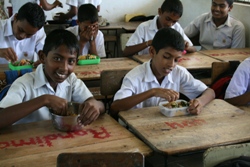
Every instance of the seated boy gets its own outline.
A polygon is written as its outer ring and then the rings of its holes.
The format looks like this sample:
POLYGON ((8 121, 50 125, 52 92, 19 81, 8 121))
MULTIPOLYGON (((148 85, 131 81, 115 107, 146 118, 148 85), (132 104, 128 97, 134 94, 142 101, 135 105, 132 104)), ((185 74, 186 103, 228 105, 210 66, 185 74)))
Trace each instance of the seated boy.
POLYGON ((83 125, 88 125, 98 118, 99 115, 104 112, 104 107, 103 103, 95 100, 90 92, 83 82, 79 79, 76 76, 73 72, 76 64, 79 50, 78 42, 74 34, 66 30, 57 29, 53 31, 47 36, 43 50, 39 55, 41 63, 34 72, 26 74, 14 81, 7 94, 0 102, 0 129, 14 123, 23 123, 32 122, 51 119, 51 115, 49 111, 49 108, 53 109, 58 115, 65 115, 67 112, 67 102, 72 102, 70 101, 81 103, 80 107, 82 110, 79 119, 83 125))
POLYGON ((39 60, 37 55, 40 50, 42 50, 46 36, 43 28, 45 21, 45 17, 44 12, 38 4, 32 3, 27 3, 19 9, 18 13, 14 15, 10 18, 6 20, 0 20, 0 64, 6 64, 10 61, 13 62, 17 60, 25 59, 29 59, 35 61, 39 60))
POLYGON ((226 90, 225 96, 225 100, 230 103, 234 105, 239 105, 237 106, 245 105, 249 105, 250 103, 250 78, 249 74, 250 68, 249 63, 250 65, 250 58, 247 58, 239 65, 232 78, 226 90))
POLYGON ((114 95, 114 101, 111 106, 111 113, 114 117, 117 116, 118 112, 124 110, 128 110, 132 108, 141 108, 159 105, 160 102, 166 100, 171 102, 179 99, 179 92, 191 99, 188 111, 192 114, 199 114, 204 106, 212 100, 215 96, 214 91, 206 86, 205 84, 200 81, 193 78, 193 77, 184 67, 177 65, 178 59, 182 58, 182 53, 185 47, 183 37, 175 30, 171 28, 161 28, 156 34, 149 49, 149 52, 152 59, 145 63, 134 68, 124 77, 122 85, 119 91, 114 95))
POLYGON ((228 14, 233 8, 233 0, 212 0, 211 12, 203 14, 191 22, 184 30, 186 35, 190 38, 192 38, 199 35, 199 42, 201 46, 201 50, 207 50, 227 48, 245 48, 245 29, 243 24, 238 20, 234 18, 228 14))
POLYGON ((158 10, 158 15, 154 17, 154 19, 142 23, 138 26, 136 30, 129 39, 123 52, 124 56, 132 56, 138 53, 139 55, 148 54, 149 54, 149 46, 151 46, 153 37, 159 29, 166 27, 170 27, 174 29, 180 33, 183 37, 185 41, 185 50, 188 52, 195 52, 196 50, 189 38, 185 35, 184 31, 178 22, 178 21, 182 15, 183 11, 183 7, 181 1, 179 0, 165 0, 162 5, 158 10))
POLYGON ((92 54, 97 55, 100 57, 106 57, 106 55, 104 43, 104 38, 103 33, 99 30, 98 25, 98 12, 96 8, 96 7, 91 4, 84 4, 79 7, 78 11, 78 15, 77 26, 67 28, 67 30, 71 31, 73 33, 78 37, 80 48, 80 55, 92 54))

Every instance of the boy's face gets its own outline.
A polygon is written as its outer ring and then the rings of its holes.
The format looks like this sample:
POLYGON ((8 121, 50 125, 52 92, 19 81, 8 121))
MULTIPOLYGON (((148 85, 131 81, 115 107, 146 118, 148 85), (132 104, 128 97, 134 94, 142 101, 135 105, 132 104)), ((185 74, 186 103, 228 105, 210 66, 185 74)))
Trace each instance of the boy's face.
POLYGON ((17 20, 16 18, 16 14, 14 17, 14 22, 13 20, 12 27, 13 33, 16 38, 16 39, 21 40, 26 39, 24 38, 29 38, 35 34, 39 29, 34 27, 29 24, 27 20, 17 20))
POLYGON ((230 7, 226 0, 213 0, 212 3, 211 9, 212 15, 214 19, 220 19, 227 18, 228 14, 228 12, 230 12, 233 7, 232 4, 230 7))
POLYGON ((44 54, 39 54, 41 62, 44 64, 44 71, 47 78, 50 84, 53 88, 59 83, 63 82, 74 70, 77 60, 77 54, 76 50, 72 55, 70 52, 69 48, 64 45, 62 45, 57 48, 50 51, 49 51, 47 56, 44 54))
POLYGON ((81 22, 77 21, 77 23, 79 26, 80 31, 85 31, 89 29, 91 29, 93 31, 99 28, 98 26, 98 22, 92 23, 89 21, 85 21, 81 22))
POLYGON ((158 29, 163 28, 170 27, 174 25, 180 18, 181 17, 177 14, 173 12, 163 12, 163 14, 160 8, 158 10, 159 18, 157 26, 158 26, 158 29))
POLYGON ((174 68, 176 65, 178 61, 182 56, 182 52, 180 51, 178 51, 171 47, 164 48, 158 51, 157 55, 155 49, 152 47, 150 47, 150 54, 152 58, 152 65, 151 67, 153 72, 157 79, 161 79, 168 75, 174 68))

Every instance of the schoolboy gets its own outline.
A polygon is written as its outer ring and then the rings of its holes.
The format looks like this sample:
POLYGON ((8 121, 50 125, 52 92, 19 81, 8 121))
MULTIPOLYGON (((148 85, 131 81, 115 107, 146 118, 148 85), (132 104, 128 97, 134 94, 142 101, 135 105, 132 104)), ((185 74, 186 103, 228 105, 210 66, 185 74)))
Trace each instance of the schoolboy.
POLYGON ((250 103, 250 77, 249 73, 250 69, 249 63, 250 65, 250 58, 247 58, 239 65, 232 78, 226 90, 225 96, 225 100, 230 103, 234 105, 240 106, 243 105, 249 105, 250 103))
POLYGON ((199 114, 204 106, 212 100, 215 96, 214 91, 206 86, 205 84, 200 81, 193 78, 193 77, 184 67, 177 65, 178 59, 182 58, 182 53, 184 49, 184 41, 182 36, 175 30, 171 28, 161 28, 156 34, 149 49, 149 52, 152 59, 145 63, 134 68, 124 77, 122 85, 119 91, 114 95, 114 101, 111 106, 111 115, 116 116, 120 110, 128 110, 132 108, 140 108, 159 105, 159 102, 166 100, 170 102, 179 99, 179 92, 191 99, 188 111, 192 114, 199 114))
POLYGON ((104 107, 103 103, 95 100, 90 92, 83 82, 79 79, 76 76, 73 72, 76 64, 79 48, 77 39, 72 33, 66 30, 57 29, 53 31, 47 36, 43 50, 39 55, 41 63, 34 72, 26 74, 14 81, 7 94, 0 102, 0 128, 16 123, 24 123, 45 120, 51 119, 51 115, 49 111, 49 108, 53 109, 56 113, 62 115, 67 113, 67 102, 73 101, 81 104, 80 108, 82 109, 79 119, 83 125, 87 125, 93 122, 100 114, 104 112, 104 107))
POLYGON ((211 13, 205 13, 198 17, 189 24, 184 30, 186 35, 190 38, 194 37, 199 35, 199 42, 201 46, 201 50, 207 50, 227 48, 245 48, 245 29, 243 24, 238 20, 230 15, 229 14, 233 7, 233 0, 212 0, 211 13))
POLYGON ((80 51, 80 55, 92 54, 97 55, 100 57, 106 57, 106 55, 104 43, 104 37, 103 33, 99 30, 98 23, 98 12, 96 8, 96 7, 91 4, 84 4, 79 7, 78 14, 77 26, 66 28, 70 31, 76 35, 79 41, 80 51))
POLYGON ((166 27, 170 27, 178 31, 183 37, 185 41, 185 50, 188 52, 195 52, 196 50, 189 38, 185 35, 184 31, 178 22, 178 21, 182 15, 183 11, 183 7, 181 1, 179 0, 165 0, 161 6, 162 7, 158 9, 158 15, 155 16, 153 20, 150 20, 142 23, 138 26, 136 30, 129 39, 124 50, 123 55, 126 56, 131 56, 138 53, 139 55, 148 54, 149 54, 149 50, 148 49, 151 44, 152 44, 152 40, 157 31, 162 28, 166 27))
POLYGON ((13 62, 17 60, 25 59, 29 59, 35 61, 39 60, 37 55, 40 50, 42 50, 46 36, 43 28, 45 21, 45 17, 44 12, 38 4, 32 3, 26 3, 19 9, 18 13, 14 15, 10 18, 6 20, 0 20, 0 64, 6 64, 10 61, 13 62))

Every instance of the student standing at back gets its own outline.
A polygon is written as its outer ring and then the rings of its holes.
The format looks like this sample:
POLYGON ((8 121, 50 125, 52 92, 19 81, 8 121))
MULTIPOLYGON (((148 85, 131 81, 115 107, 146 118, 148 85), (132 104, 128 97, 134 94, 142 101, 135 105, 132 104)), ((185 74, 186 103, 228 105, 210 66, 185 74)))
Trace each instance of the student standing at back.
POLYGON ((124 56, 131 56, 138 53, 140 55, 145 54, 149 54, 149 46, 151 46, 153 37, 159 29, 166 27, 170 27, 174 29, 180 33, 183 37, 185 41, 185 50, 188 52, 195 52, 196 50, 189 38, 185 35, 184 31, 178 22, 178 21, 182 15, 183 11, 183 7, 181 1, 179 0, 165 0, 162 5, 158 10, 158 15, 154 17, 154 19, 142 23, 138 26, 136 30, 129 39, 126 45, 124 52, 123 51, 124 56))
POLYGON ((36 71, 23 75, 13 82, 7 94, 0 102, 0 129, 14 123, 25 123, 51 119, 51 115, 49 109, 50 107, 57 115, 66 115, 67 111, 67 102, 76 102, 81 103, 80 108, 81 112, 79 118, 80 123, 84 125, 88 125, 97 119, 99 115, 105 111, 103 103, 99 101, 95 100, 93 96, 86 86, 81 80, 77 78, 73 71, 76 65, 79 50, 78 41, 72 33, 66 30, 58 29, 53 31, 47 36, 43 50, 44 51, 39 52, 39 57, 42 63, 37 67, 36 71))
POLYGON ((44 12, 38 4, 32 3, 27 3, 19 9, 18 13, 14 15, 10 18, 6 20, 0 20, 0 64, 7 64, 9 60, 12 62, 23 59, 29 59, 37 62, 38 58, 37 53, 42 50, 46 36, 43 27, 45 23, 45 17, 44 12))
POLYGON ((230 103, 234 105, 240 106, 243 105, 249 105, 250 103, 250 58, 247 58, 240 64, 233 75, 233 76, 226 90, 225 96, 225 100, 230 103))
POLYGON ((152 59, 134 68, 124 77, 122 85, 119 91, 114 95, 114 101, 111 106, 111 114, 116 117, 120 110, 121 111, 128 110, 132 108, 140 108, 153 106, 157 106, 162 101, 166 100, 170 102, 175 101, 179 99, 179 91, 190 99, 188 111, 192 114, 199 114, 204 106, 212 100, 215 96, 214 91, 206 86, 205 84, 195 78, 183 67, 177 65, 178 60, 182 57, 182 53, 185 47, 183 37, 175 30, 171 28, 161 28, 156 34, 149 49, 149 52, 152 59))
POLYGON ((98 21, 98 12, 95 6, 91 4, 84 4, 79 7, 78 14, 77 26, 66 28, 70 31, 76 35, 79 41, 80 49, 80 55, 92 54, 97 55, 100 57, 106 57, 106 55, 104 43, 104 37, 103 33, 99 30, 98 21))
POLYGON ((243 24, 238 20, 232 17, 229 13, 233 8, 233 0, 212 0, 211 12, 205 13, 198 17, 189 24, 184 30, 186 35, 190 38, 194 37, 199 35, 199 41, 202 50, 207 50, 227 48, 245 48, 245 29, 243 24))

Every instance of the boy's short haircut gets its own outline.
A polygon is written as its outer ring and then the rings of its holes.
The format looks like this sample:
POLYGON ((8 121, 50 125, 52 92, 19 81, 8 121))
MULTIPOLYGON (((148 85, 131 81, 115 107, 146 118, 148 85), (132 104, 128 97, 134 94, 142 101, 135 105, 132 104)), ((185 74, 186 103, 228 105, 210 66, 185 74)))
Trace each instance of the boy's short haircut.
POLYGON ((45 40, 45 43, 43 49, 44 54, 47 56, 50 51, 58 48, 59 46, 64 45, 69 49, 71 54, 77 53, 77 57, 79 54, 79 47, 77 38, 72 32, 62 29, 57 29, 52 31, 48 34, 48 35, 45 40))
POLYGON ((181 17, 183 13, 183 6, 181 1, 179 0, 164 0, 163 5, 162 3, 161 9, 162 13, 166 12, 171 13, 175 13, 177 14, 181 17))
POLYGON ((39 29, 43 27, 45 23, 45 15, 43 10, 38 4, 29 2, 25 4, 18 10, 17 16, 17 20, 24 21, 22 20, 27 20, 28 23, 32 26, 39 29))
POLYGON ((171 47, 178 51, 184 51, 185 45, 184 40, 181 34, 175 30, 171 28, 163 28, 159 30, 155 35, 152 42, 152 46, 153 46, 157 54, 161 49, 165 48, 170 47, 171 47))
MULTIPOLYGON (((233 6, 234 0, 226 0, 227 4, 228 2, 229 8, 232 4, 233 6)), ((213 0, 212 1, 213 3, 213 0)))
POLYGON ((96 7, 94 5, 90 4, 85 4, 81 5, 78 9, 78 21, 81 22, 86 21, 90 21, 92 23, 98 22, 98 11, 96 7))

